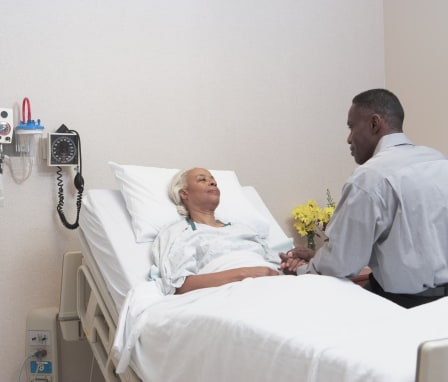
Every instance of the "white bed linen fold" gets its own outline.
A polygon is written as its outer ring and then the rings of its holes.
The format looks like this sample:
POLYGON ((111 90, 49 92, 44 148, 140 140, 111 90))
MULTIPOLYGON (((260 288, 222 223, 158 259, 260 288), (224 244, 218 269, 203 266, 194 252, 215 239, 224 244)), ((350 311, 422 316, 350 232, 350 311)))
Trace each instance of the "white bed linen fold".
POLYGON ((95 189, 86 192, 83 198, 83 206, 80 216, 80 227, 91 250, 92 256, 100 271, 118 311, 119 312, 128 292, 131 288, 145 279, 150 267, 149 254, 151 243, 136 243, 130 222, 130 216, 126 209, 123 197, 119 190, 95 189))
POLYGON ((149 283, 135 287, 128 300, 128 309, 123 316, 127 330, 120 332, 120 341, 116 341, 115 352, 121 359, 118 371, 123 371, 132 354, 132 364, 143 381, 252 381, 363 382, 414 382, 418 345, 424 340, 448 336, 448 331, 439 311, 447 311, 448 300, 439 301, 439 306, 427 306, 435 316, 428 325, 422 324, 425 309, 407 310, 367 291, 349 281, 323 276, 305 275, 300 277, 284 276, 249 279, 215 288, 208 288, 180 295, 150 297, 149 283))
POLYGON ((115 356, 119 361, 116 369, 118 373, 122 373, 129 364, 132 352, 141 330, 141 326, 145 324, 145 312, 150 313, 149 307, 161 300, 164 296, 160 289, 154 281, 147 281, 139 284, 130 290, 123 304, 123 308, 120 314, 112 350, 115 356))
MULTIPOLYGON (((118 374, 123 372, 129 363, 131 352, 138 338, 141 326, 145 324, 145 311, 151 312, 151 306, 160 300, 165 294, 162 280, 158 271, 156 272, 159 275, 150 281, 143 282, 131 289, 126 298, 119 319, 113 347, 116 357, 120 360, 117 369, 118 374)), ((250 266, 269 266, 276 270, 276 265, 269 263, 256 254, 243 252, 233 252, 231 256, 222 256, 215 259, 205 266, 200 273, 213 273, 236 268, 250 266)), ((196 300, 198 294, 207 294, 207 289, 201 290, 194 297, 196 300)))

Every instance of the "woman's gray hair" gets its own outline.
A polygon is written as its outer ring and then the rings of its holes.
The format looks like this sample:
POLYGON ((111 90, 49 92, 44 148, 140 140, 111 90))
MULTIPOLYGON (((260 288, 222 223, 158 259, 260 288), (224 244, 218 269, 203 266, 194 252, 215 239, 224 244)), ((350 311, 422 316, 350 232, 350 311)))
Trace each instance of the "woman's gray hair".
POLYGON ((186 179, 187 173, 192 169, 182 169, 174 175, 168 187, 168 195, 170 199, 175 205, 178 213, 182 216, 188 216, 189 213, 180 196, 179 192, 187 187, 187 183, 186 179))

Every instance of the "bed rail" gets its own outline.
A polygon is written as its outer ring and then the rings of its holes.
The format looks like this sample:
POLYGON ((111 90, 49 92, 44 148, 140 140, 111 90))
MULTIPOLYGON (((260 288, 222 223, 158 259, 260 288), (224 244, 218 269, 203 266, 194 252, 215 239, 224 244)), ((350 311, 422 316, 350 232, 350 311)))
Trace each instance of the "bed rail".
POLYGON ((87 265, 83 264, 78 268, 77 279, 77 310, 82 326, 83 332, 89 343, 99 367, 104 377, 107 382, 139 382, 141 381, 130 368, 123 374, 117 375, 115 372, 116 365, 112 353, 112 349, 116 328, 114 322, 105 305, 90 271, 87 265))
POLYGON ((448 366, 447 362, 448 356, 448 341, 447 337, 442 339, 438 339, 425 341, 419 346, 418 353, 416 378, 416 382, 443 382, 447 381, 448 371, 448 366))

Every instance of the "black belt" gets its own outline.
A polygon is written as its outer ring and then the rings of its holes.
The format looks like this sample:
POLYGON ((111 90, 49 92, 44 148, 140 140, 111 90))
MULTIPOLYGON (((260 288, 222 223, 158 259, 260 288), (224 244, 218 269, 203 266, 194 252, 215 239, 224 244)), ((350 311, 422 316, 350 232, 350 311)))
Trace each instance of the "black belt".
POLYGON ((431 297, 439 297, 448 296, 448 284, 446 284, 433 288, 429 288, 419 293, 413 295, 416 295, 414 296, 431 297))
MULTIPOLYGON (((441 297, 448 296, 448 283, 432 288, 429 288, 421 292, 414 294, 401 294, 404 295, 422 297, 441 297)), ((369 274, 370 286, 371 286, 370 290, 375 293, 382 295, 385 293, 393 294, 395 293, 385 292, 384 290, 374 277, 372 272, 369 274)))

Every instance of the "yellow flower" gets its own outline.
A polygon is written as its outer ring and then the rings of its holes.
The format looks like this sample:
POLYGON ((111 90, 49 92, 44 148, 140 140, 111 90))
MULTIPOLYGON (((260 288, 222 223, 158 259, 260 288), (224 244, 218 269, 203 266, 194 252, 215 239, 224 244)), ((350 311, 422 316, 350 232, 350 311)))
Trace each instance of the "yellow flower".
POLYGON ((295 221, 294 226, 300 236, 306 236, 311 233, 315 233, 317 226, 323 231, 332 216, 336 206, 331 197, 329 190, 327 188, 327 207, 321 209, 316 201, 311 199, 305 204, 300 205, 294 208, 292 212, 292 215, 295 221))
POLYGON ((335 208, 336 207, 326 207, 322 210, 322 214, 321 221, 323 225, 326 225, 328 223, 334 212, 335 208))
POLYGON ((293 217, 295 220, 294 226, 298 232, 302 236, 306 236, 310 232, 314 232, 317 226, 318 221, 321 219, 322 212, 315 200, 309 200, 306 204, 300 205, 295 208, 292 212, 293 217))

